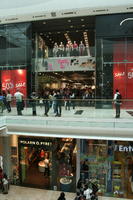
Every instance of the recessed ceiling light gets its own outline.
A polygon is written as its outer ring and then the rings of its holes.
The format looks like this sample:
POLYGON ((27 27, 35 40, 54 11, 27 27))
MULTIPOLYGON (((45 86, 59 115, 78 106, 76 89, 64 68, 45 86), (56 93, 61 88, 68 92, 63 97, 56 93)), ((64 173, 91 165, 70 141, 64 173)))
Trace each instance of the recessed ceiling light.
POLYGON ((68 20, 68 22, 71 22, 71 20, 68 20))
POLYGON ((81 19, 81 21, 84 21, 84 19, 81 19))

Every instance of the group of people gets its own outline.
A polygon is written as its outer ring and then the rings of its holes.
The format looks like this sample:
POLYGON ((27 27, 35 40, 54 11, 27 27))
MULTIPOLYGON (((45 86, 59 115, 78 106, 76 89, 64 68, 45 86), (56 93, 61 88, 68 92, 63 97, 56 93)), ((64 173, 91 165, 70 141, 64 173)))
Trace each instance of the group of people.
POLYGON ((98 188, 98 187, 96 183, 94 183, 88 179, 84 179, 84 180, 80 178, 77 184, 77 194, 75 200, 98 200, 98 194, 97 196, 98 188))
POLYGON ((24 104, 23 98, 24 96, 22 92, 21 93, 19 89, 18 88, 14 94, 14 96, 13 96, 8 89, 7 93, 6 91, 2 91, 0 94, 0 104, 2 109, 2 113, 4 109, 8 109, 6 110, 10 113, 12 111, 11 108, 11 103, 13 100, 14 98, 16 102, 17 112, 18 115, 22 115, 22 111, 24 107, 23 103, 24 104))
MULTIPOLYGON (((93 183, 88 181, 87 179, 84 181, 83 182, 80 178, 77 184, 77 189, 76 198, 75 196, 74 200, 98 200, 98 196, 97 194, 98 190, 98 186, 97 185, 93 183)), ((65 193, 63 192, 61 192, 59 197, 58 200, 66 200, 65 193)))
POLYGON ((36 115, 36 105, 37 99, 38 97, 39 98, 42 104, 43 105, 44 105, 45 112, 44 113, 45 116, 49 116, 48 115, 50 108, 53 108, 55 115, 56 116, 60 117, 62 113, 62 106, 66 107, 65 108, 65 110, 70 110, 70 108, 75 109, 76 105, 80 106, 81 103, 81 98, 82 100, 82 104, 81 106, 93 106, 93 102, 94 101, 90 100, 94 98, 94 93, 93 91, 89 89, 79 90, 75 89, 67 88, 56 90, 51 90, 46 88, 39 96, 39 97, 33 92, 31 95, 31 99, 30 101, 34 109, 34 111, 33 115, 36 115))
POLYGON ((9 184, 8 178, 6 174, 7 173, 4 173, 2 168, 0 166, 0 187, 3 193, 4 194, 8 194, 9 184))

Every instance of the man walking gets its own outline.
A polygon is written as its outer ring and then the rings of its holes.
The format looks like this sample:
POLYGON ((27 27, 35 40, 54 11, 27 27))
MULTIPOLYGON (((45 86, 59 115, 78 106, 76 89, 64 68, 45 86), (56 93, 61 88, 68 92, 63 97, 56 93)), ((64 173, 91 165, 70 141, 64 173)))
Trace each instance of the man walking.
POLYGON ((18 115, 22 115, 23 105, 23 96, 24 96, 19 90, 18 88, 16 92, 14 95, 15 99, 16 99, 17 113, 18 115))

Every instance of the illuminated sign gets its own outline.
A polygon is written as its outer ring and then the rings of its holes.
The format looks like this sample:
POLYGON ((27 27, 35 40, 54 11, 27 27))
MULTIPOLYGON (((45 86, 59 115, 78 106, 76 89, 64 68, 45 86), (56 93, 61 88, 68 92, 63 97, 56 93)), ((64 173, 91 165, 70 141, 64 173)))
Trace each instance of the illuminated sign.
POLYGON ((28 146, 33 145, 39 146, 43 146, 47 147, 46 146, 48 147, 52 146, 52 142, 48 141, 38 140, 32 140, 34 139, 29 140, 31 139, 27 140, 29 139, 23 140, 25 139, 20 139, 19 142, 19 144, 24 145, 30 145, 28 146))
POLYGON ((127 146, 123 145, 115 145, 115 151, 124 152, 133 152, 133 147, 131 145, 127 146))
POLYGON ((27 87, 26 74, 26 70, 22 69, 24 70, 19 69, 17 70, 2 70, 1 72, 1 76, 2 90, 7 91, 8 89, 13 96, 14 94, 19 87, 20 90, 24 95, 25 98, 27 95, 27 87))

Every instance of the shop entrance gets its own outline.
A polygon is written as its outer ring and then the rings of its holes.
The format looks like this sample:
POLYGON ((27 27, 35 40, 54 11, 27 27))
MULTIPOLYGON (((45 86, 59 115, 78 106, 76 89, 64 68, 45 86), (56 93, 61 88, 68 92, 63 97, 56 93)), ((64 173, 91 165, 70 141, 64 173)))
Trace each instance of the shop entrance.
POLYGON ((75 186, 76 182, 75 178, 76 170, 76 145, 75 140, 67 138, 68 139, 52 138, 38 138, 34 137, 30 138, 25 138, 27 137, 21 138, 20 136, 19 141, 19 164, 20 168, 19 169, 20 181, 21 185, 39 188, 57 190, 61 190, 70 192, 74 192, 75 190, 75 186))
POLYGON ((81 72, 77 71, 78 72, 52 72, 42 73, 38 73, 39 91, 43 96, 44 89, 45 91, 46 89, 51 91, 58 90, 63 90, 64 92, 68 89, 70 94, 74 92, 73 91, 75 92, 75 98, 79 99, 83 99, 87 91, 91 99, 92 95, 94 98, 95 90, 95 72, 93 71, 85 71, 81 72))
POLYGON ((32 186, 36 187, 49 189, 50 187, 50 183, 51 179, 50 170, 51 165, 50 161, 52 160, 52 153, 50 149, 42 148, 44 147, 32 146, 21 146, 20 149, 20 169, 21 181, 22 185, 32 186))

